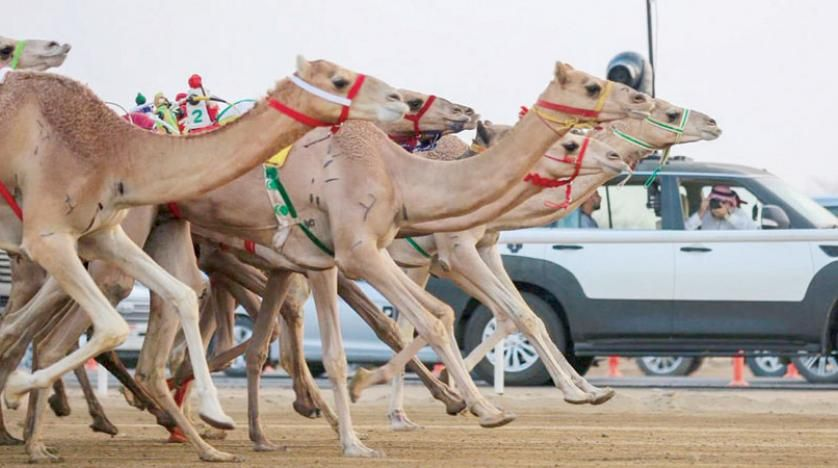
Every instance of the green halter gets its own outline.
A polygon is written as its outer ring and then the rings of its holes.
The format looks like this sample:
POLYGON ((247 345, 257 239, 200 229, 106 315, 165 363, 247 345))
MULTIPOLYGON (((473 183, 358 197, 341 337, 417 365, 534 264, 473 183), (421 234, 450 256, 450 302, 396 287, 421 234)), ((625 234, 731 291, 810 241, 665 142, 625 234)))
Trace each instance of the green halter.
POLYGON ((645 121, 657 127, 670 132, 676 134, 675 142, 671 145, 667 146, 661 159, 661 162, 645 182, 644 186, 649 188, 668 160, 670 153, 671 147, 680 142, 683 136, 690 113, 690 109, 683 109, 681 120, 677 127, 655 119, 650 116, 645 119, 645 121))
POLYGON ((22 40, 17 41, 9 67, 13 70, 16 70, 19 64, 19 62, 26 45, 26 41, 22 40))

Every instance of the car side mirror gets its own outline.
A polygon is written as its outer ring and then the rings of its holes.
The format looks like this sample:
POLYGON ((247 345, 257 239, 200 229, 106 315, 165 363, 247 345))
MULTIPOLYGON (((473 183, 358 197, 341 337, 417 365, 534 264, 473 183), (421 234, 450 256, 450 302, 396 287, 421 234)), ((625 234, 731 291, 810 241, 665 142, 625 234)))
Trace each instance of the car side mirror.
POLYGON ((780 207, 775 205, 766 205, 762 207, 762 218, 761 225, 763 229, 788 229, 790 226, 790 221, 788 216, 784 210, 780 207))

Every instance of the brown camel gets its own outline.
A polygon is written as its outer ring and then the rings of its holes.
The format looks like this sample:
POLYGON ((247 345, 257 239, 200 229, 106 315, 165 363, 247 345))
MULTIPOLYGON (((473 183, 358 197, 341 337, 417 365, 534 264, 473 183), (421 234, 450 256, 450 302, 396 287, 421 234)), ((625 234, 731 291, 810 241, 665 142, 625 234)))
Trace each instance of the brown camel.
MULTIPOLYGON (((233 421, 222 410, 203 355, 197 321, 197 301, 194 292, 164 271, 127 238, 119 225, 129 207, 194 196, 234 179, 293 141, 313 126, 342 122, 346 117, 385 120, 399 119, 407 108, 395 90, 377 79, 360 75, 325 61, 308 62, 300 58, 296 75, 279 82, 267 99, 241 119, 216 132, 188 138, 175 138, 143 132, 118 118, 85 87, 61 76, 20 72, 7 77, 0 100, 0 151, 6 156, 0 164, 0 179, 18 201, 0 209, 0 248, 27 255, 50 273, 50 278, 27 305, 6 316, 0 334, 4 360, 0 382, 5 381, 4 397, 8 407, 16 407, 22 394, 34 388, 47 388, 61 375, 98 354, 117 346, 127 334, 127 327, 83 267, 79 257, 110 261, 176 305, 190 346, 195 352, 190 354, 201 402, 200 416, 218 426, 233 427, 233 421), (33 323, 29 310, 50 309, 62 297, 61 288, 91 315, 95 331, 89 342, 51 366, 31 374, 17 370, 10 372, 21 357, 4 353, 19 341, 29 341, 40 323, 33 323), (20 203, 25 221, 18 221, 14 210, 20 203)), ((219 460, 234 458, 203 444, 201 458, 219 460)), ((177 414, 176 405, 166 409, 177 414)))
MULTIPOLYGON (((163 227, 153 228, 156 210, 145 207, 131 210, 123 224, 123 229, 136 244, 145 245, 148 252, 164 266, 171 262, 173 266, 171 272, 199 292, 204 289, 198 271, 194 269, 194 258, 188 257, 181 261, 172 261, 172 255, 156 253, 161 249, 165 251, 166 235, 176 236, 184 232, 184 223, 170 223, 163 227)), ((408 134, 412 136, 417 130, 440 133, 446 133, 470 127, 473 111, 469 108, 453 104, 443 98, 437 98, 430 107, 423 106, 429 96, 405 90, 408 105, 423 112, 409 114, 411 125, 380 123, 390 135, 408 134)), ((153 381, 150 388, 156 389, 155 383, 162 381, 166 356, 156 354, 153 361, 142 359, 149 354, 143 352, 137 370, 137 383, 133 380, 113 353, 96 358, 117 376, 124 385, 131 386, 125 396, 131 395, 131 403, 141 408, 147 408, 157 416, 158 422, 171 430, 172 426, 165 416, 158 409, 160 396, 145 395, 143 382, 153 381)), ((78 335, 90 325, 88 317, 76 306, 61 319, 55 331, 47 335, 47 340, 38 344, 40 362, 48 365, 60 359, 77 340, 78 335)), ((100 262, 92 262, 90 272, 112 304, 116 304, 129 293, 134 280, 111 266, 100 262)), ((27 439, 27 448, 33 461, 49 456, 49 450, 41 443, 40 430, 41 413, 38 409, 28 420, 32 425, 26 431, 34 436, 27 439)), ((297 386, 298 394, 302 396, 300 405, 294 405, 302 414, 310 414, 312 408, 317 409, 317 405, 304 398, 309 394, 303 386, 297 386)), ((205 346, 211 330, 205 327, 203 321, 208 316, 202 313, 202 334, 205 346)), ((33 289, 33 284, 24 284, 12 289, 26 291, 33 289)), ((183 433, 173 433, 173 440, 183 440, 183 433)), ((170 327, 161 327, 167 332, 178 329, 174 322, 170 327)), ((148 336, 154 336, 155 330, 162 328, 151 325, 148 336)), ((336 427, 335 418, 330 412, 325 414, 336 427)), ((296 304, 291 301, 288 310, 298 311, 296 304)), ((152 322, 156 323, 155 313, 156 308, 152 308, 152 322)), ((315 383, 308 373, 308 382, 311 387, 315 383)), ((40 394, 35 392, 30 400, 40 398, 40 394)), ((328 406, 319 401, 318 405, 328 410, 328 406)), ((239 273, 238 278, 246 277, 247 273, 239 273)), ((217 349, 224 349, 223 339, 217 349)), ((308 294, 307 288, 302 298, 303 302, 308 294)), ((152 343, 157 339, 149 338, 147 342, 152 343)), ((65 307, 70 307, 69 300, 65 307)))
MULTIPOLYGON (((562 381, 569 375, 573 384, 587 394, 587 400, 578 400, 565 392, 565 399, 572 403, 603 403, 613 396, 613 390, 597 388, 585 380, 566 360, 547 333, 542 321, 529 307, 507 274, 496 246, 499 230, 541 226, 556 221, 569 212, 563 192, 543 191, 488 224, 464 231, 439 234, 395 242, 387 249, 395 261, 408 269, 408 274, 422 286, 426 284, 430 272, 448 278, 491 310, 497 321, 496 331, 465 359, 468 369, 473 368, 504 336, 520 331, 537 351, 556 385, 563 389, 562 381)), ((648 119, 613 122, 605 125, 604 129, 592 132, 592 137, 609 144, 634 163, 657 149, 667 148, 674 144, 716 139, 721 131, 714 120, 701 112, 687 110, 658 99, 652 115, 648 119)), ((364 387, 401 373, 389 364, 373 372, 360 371, 350 388, 358 392, 364 387)), ((586 194, 608 180, 608 175, 582 177, 573 187, 574 192, 586 194)), ((390 415, 404 412, 401 399, 401 381, 395 378, 390 415)), ((412 330, 404 323, 403 334, 412 337, 412 330)), ((585 199, 583 194, 573 206, 585 199)), ((498 136, 490 134, 487 139, 498 136)))
MULTIPOLYGON (((509 422, 513 417, 493 407, 479 393, 463 368, 450 329, 452 310, 412 284, 381 249, 404 226, 461 214, 493 200, 514 184, 574 122, 567 122, 572 111, 594 108, 599 100, 603 106, 597 118, 604 120, 646 115, 652 103, 646 96, 617 85, 609 96, 606 83, 563 65, 556 66, 556 76, 542 96, 537 111, 524 118, 497 147, 480 156, 463 161, 440 163, 409 156, 374 126, 347 124, 342 132, 330 138, 325 132, 312 132, 295 145, 282 172, 283 186, 298 215, 279 220, 279 230, 271 204, 264 201, 264 173, 257 170, 203 197, 178 203, 180 213, 193 223, 193 233, 211 240, 246 239, 250 249, 271 260, 260 265, 271 272, 248 354, 251 418, 257 417, 255 391, 277 310, 288 285, 288 271, 306 271, 315 296, 324 340, 325 365, 334 384, 344 453, 351 455, 374 455, 354 436, 348 414, 344 365, 336 313, 336 270, 338 266, 352 277, 363 277, 383 293, 397 308, 412 317, 451 370, 472 412, 480 416, 482 425, 491 427, 509 422), (427 186, 441 186, 446 188, 446 197, 429 197, 427 186), (353 172, 359 165, 372 172, 364 175, 353 172), (320 171, 320 177, 298 176, 320 171), (241 207, 255 204, 261 206, 246 210, 241 207), (556 128, 551 121, 561 121, 556 128)), ((271 448, 259 430, 250 434, 260 448, 271 448)), ((487 219, 468 219, 454 229, 466 228, 487 219)), ((162 347, 148 336, 146 346, 162 347)), ((273 170, 268 171, 269 182, 274 180, 273 170)), ((251 427, 260 427, 256 420, 251 427)))

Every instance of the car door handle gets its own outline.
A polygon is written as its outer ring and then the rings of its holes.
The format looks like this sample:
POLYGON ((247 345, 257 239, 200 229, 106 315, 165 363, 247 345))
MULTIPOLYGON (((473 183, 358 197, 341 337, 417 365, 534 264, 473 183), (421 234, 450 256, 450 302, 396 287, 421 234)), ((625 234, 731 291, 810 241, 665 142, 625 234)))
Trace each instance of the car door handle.
POLYGON ((682 247, 679 249, 683 252, 711 252, 712 250, 711 248, 703 247, 682 247))
POLYGON ((579 245, 578 245, 557 244, 559 245, 554 245, 551 247, 555 250, 579 250, 583 249, 583 246, 579 245))

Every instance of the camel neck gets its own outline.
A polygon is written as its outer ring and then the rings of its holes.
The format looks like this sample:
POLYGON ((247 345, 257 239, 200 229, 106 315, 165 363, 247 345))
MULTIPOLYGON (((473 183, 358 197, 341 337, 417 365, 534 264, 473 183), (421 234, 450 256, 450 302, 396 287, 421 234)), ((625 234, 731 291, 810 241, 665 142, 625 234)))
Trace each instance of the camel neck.
MULTIPOLYGON (((131 206, 162 203, 190 198, 232 181, 304 135, 311 127, 273 109, 263 100, 256 107, 239 119, 215 131, 193 136, 175 137, 128 129, 126 141, 129 157, 126 165, 116 172, 121 192, 116 201, 118 205, 131 206)), ((286 79, 280 82, 270 97, 304 113, 307 109, 305 99, 311 99, 286 79)))
POLYGON ((422 224, 425 229, 441 231, 431 222, 458 216, 457 222, 443 224, 446 230, 461 230, 491 220, 524 194, 528 187, 522 187, 521 192, 505 195, 522 179, 524 175, 537 161, 567 130, 558 131, 548 127, 533 112, 520 120, 499 143, 488 150, 474 157, 453 161, 435 161, 398 154, 399 171, 392 171, 402 192, 404 207, 409 216, 401 218, 404 225, 415 225, 422 224), (485 205, 486 209, 477 210, 485 205))

